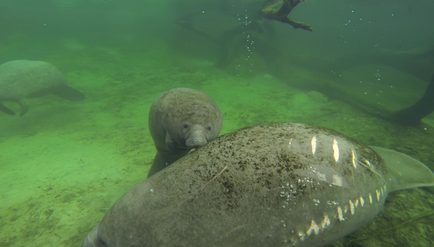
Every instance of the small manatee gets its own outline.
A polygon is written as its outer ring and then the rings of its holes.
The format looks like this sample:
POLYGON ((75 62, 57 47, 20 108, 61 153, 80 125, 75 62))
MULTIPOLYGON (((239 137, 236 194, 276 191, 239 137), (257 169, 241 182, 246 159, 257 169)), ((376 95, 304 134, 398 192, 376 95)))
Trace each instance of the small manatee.
POLYGON ((44 96, 50 94, 54 94, 62 98, 72 101, 80 101, 86 98, 84 94, 68 85, 66 80, 62 73, 54 66, 48 63, 40 61, 20 60, 13 60, 0 65, 0 110, 10 115, 15 115, 15 112, 3 105, 3 101, 9 101, 19 103, 21 106, 20 116, 23 116, 28 110, 29 106, 27 98, 35 98, 44 96))
POLYGON ((197 90, 186 88, 175 88, 162 93, 152 104, 149 115, 149 129, 155 145, 157 152, 151 168, 148 174, 149 177, 166 167, 189 152, 194 148, 202 146, 210 141, 215 139, 219 134, 222 126, 222 115, 216 103, 207 95, 197 90))

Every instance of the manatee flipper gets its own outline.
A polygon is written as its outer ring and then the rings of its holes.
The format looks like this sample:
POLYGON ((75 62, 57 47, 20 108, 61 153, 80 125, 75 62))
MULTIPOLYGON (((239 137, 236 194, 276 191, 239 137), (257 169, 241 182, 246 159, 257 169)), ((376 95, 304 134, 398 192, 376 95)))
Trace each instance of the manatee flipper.
POLYGON ((27 100, 26 98, 22 98, 20 99, 19 99, 18 103, 19 103, 21 107, 20 116, 22 116, 27 113, 28 109, 29 109, 29 105, 27 100))
POLYGON ((0 103, 0 111, 1 111, 7 114, 14 116, 15 114, 16 113, 2 104, 4 103, 0 103))
POLYGON ((104 246, 104 245, 100 243, 100 241, 97 236, 98 226, 97 226, 88 234, 82 244, 82 246, 89 246, 93 247, 104 246))
POLYGON ((74 101, 80 101, 84 99, 85 97, 85 95, 81 92, 71 87, 67 86, 63 86, 58 88, 52 93, 58 96, 67 100, 74 101))
POLYGON ((161 148, 157 148, 157 153, 154 159, 150 170, 148 173, 148 178, 159 171, 165 168, 178 159, 182 157, 187 154, 190 150, 191 149, 179 149, 177 144, 171 135, 168 131, 166 131, 165 138, 165 144, 167 149, 162 150, 161 148))
POLYGON ((395 151, 380 147, 370 146, 374 151, 380 155, 385 162, 388 174, 387 178, 390 183, 389 189, 392 191, 412 188, 434 186, 434 174, 429 168, 419 161, 407 155, 395 151))
POLYGON ((173 152, 174 153, 178 151, 177 146, 175 141, 168 131, 166 131, 165 139, 165 143, 169 151, 173 152))

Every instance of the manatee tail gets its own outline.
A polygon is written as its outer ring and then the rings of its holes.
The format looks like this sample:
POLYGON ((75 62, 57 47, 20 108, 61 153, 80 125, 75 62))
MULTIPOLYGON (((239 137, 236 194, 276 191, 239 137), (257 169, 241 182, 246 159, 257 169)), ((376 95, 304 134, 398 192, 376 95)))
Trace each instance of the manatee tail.
POLYGON ((9 115, 10 115, 14 116, 15 114, 15 112, 5 106, 4 106, 2 102, 0 102, 0 111, 1 111, 9 115))
POLYGON ((84 99, 85 99, 85 95, 81 92, 69 86, 64 86, 66 87, 60 87, 52 93, 58 96, 67 100, 74 101, 80 101, 84 99))
POLYGON ((389 191, 393 191, 418 187, 427 187, 434 186, 434 173, 427 166, 413 158, 402 153, 387 149, 384 148, 371 146, 371 148, 381 156, 385 162, 388 174, 387 178, 386 176, 389 191))
POLYGON ((434 111, 434 74, 424 94, 421 99, 411 106, 407 108, 398 111, 393 114, 394 119, 401 123, 406 124, 416 124, 420 122, 422 118, 423 118, 429 114, 434 111))

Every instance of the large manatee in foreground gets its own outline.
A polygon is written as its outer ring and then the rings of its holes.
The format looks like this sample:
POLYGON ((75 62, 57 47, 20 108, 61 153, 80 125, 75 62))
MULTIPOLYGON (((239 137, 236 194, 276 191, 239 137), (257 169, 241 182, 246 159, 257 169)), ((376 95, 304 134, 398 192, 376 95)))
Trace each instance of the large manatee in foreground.
POLYGON ((21 105, 21 110, 20 115, 22 116, 28 111, 29 105, 26 98, 32 98, 41 97, 50 94, 54 94, 62 98, 72 101, 80 101, 86 98, 84 94, 68 85, 65 77, 56 67, 51 64, 42 61, 20 60, 13 60, 0 65, 0 110, 10 115, 15 115, 15 112, 3 105, 3 101, 10 101, 18 103, 21 105))
POLYGON ((434 174, 423 164, 404 154, 381 148, 370 148, 332 130, 303 124, 289 123, 272 123, 247 128, 222 136, 182 158, 125 194, 111 209, 96 228, 85 239, 82 246, 130 247, 185 246, 191 247, 214 246, 252 247, 301 246, 311 247, 327 245, 361 227, 371 220, 380 212, 389 193, 396 190, 434 185, 434 174))

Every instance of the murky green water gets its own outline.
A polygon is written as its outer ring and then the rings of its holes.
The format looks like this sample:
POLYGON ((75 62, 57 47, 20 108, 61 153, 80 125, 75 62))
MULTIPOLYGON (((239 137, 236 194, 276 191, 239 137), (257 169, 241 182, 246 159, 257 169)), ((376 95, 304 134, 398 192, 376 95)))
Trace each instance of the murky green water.
MULTIPOLYGON (((18 59, 40 60, 51 63, 64 73, 70 85, 86 94, 86 100, 79 102, 69 102, 53 95, 29 100, 30 111, 22 117, 0 114, 0 227, 0 246, 80 246, 85 236, 102 218, 119 197, 145 179, 156 151, 147 126, 149 108, 154 99, 165 90, 177 87, 188 87, 203 91, 214 99, 221 109, 224 119, 221 135, 244 127, 267 122, 299 122, 323 126, 339 131, 365 144, 391 148, 410 155, 434 169, 434 116, 425 117, 423 126, 405 126, 381 119, 354 108, 354 102, 331 92, 345 92, 357 102, 392 111, 408 106, 421 97, 434 71, 432 22, 433 1, 332 1, 308 0, 299 4, 290 15, 291 19, 311 24, 313 33, 276 22, 265 22, 260 29, 238 31, 223 42, 217 38, 224 32, 254 22, 263 2, 254 0, 188 1, 121 1, 85 0, 19 1, 1 0, 0 5, 0 63, 18 59), (214 63, 222 61, 222 52, 228 58, 217 68, 214 63)), ((334 246, 434 246, 434 192, 433 188, 408 190, 391 194, 382 213, 366 227, 337 242, 334 246)), ((6 106, 19 113, 19 104, 5 101, 6 106)))

